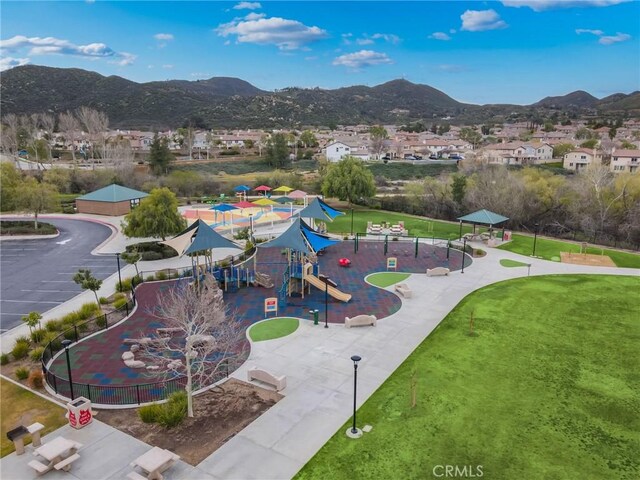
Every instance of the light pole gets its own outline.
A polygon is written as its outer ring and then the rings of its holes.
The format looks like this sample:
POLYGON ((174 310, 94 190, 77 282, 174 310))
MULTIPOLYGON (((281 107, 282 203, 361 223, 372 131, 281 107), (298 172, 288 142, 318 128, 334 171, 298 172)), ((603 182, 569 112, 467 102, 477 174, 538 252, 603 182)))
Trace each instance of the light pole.
POLYGON ((250 238, 252 242, 254 237, 253 232, 253 214, 249 214, 250 224, 250 238))
POLYGON ((535 257, 536 245, 539 223, 536 222, 534 225, 534 237, 533 248, 532 257, 535 257))
POLYGON ((356 410, 357 388, 357 376, 358 362, 361 361, 361 357, 357 355, 352 355, 351 360, 353 361, 354 369, 354 385, 353 408, 353 419, 352 428, 347 430, 347 435, 353 438, 358 438, 363 434, 356 426, 356 410))
POLYGON ((354 210, 352 206, 351 211, 351 231, 350 235, 353 236, 354 224, 354 210))
POLYGON ((121 271, 120 264, 120 252, 116 253, 117 263, 118 272, 119 282, 119 290, 117 291, 121 291, 122 289, 121 271))
POLYGON ((459 223, 459 238, 462 238, 462 220, 460 220, 459 223))
POLYGON ((325 278, 325 327, 323 328, 328 328, 328 284, 325 278))
POLYGON ((465 237, 463 240, 463 244, 462 261, 462 265, 461 272, 463 275, 464 271, 465 261, 466 243, 467 239, 465 237))
POLYGON ((68 378, 70 389, 71 400, 73 401, 75 398, 74 394, 72 376, 71 371, 71 367, 68 347, 72 343, 71 340, 65 339, 61 343, 65 349, 67 368, 68 374, 68 378))

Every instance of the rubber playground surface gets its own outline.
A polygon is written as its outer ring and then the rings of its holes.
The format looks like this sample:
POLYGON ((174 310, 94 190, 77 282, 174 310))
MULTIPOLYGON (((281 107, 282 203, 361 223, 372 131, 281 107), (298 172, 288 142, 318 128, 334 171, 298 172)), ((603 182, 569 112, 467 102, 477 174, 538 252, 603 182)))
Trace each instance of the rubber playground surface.
MULTIPOLYGON (((337 285, 338 289, 353 296, 348 303, 340 302, 328 296, 327 322, 334 324, 343 324, 345 316, 353 316, 361 314, 373 314, 379 319, 385 318, 399 310, 402 301, 395 294, 368 284, 363 279, 370 273, 386 271, 386 257, 397 257, 397 272, 425 273, 427 268, 442 266, 455 270, 461 267, 461 252, 452 249, 448 261, 446 247, 442 247, 420 244, 418 257, 414 257, 414 244, 407 242, 388 242, 388 254, 384 255, 382 242, 360 241, 358 254, 354 254, 353 242, 344 242, 330 247, 318 258, 320 273, 329 276, 337 285), (351 266, 347 268, 339 266, 338 260, 345 257, 351 259, 351 266)), ((124 365, 121 355, 130 348, 122 343, 124 339, 139 338, 156 335, 156 329, 164 326, 152 315, 158 296, 181 280, 143 283, 136 290, 137 308, 130 318, 119 325, 85 340, 69 349, 74 383, 79 383, 120 386, 153 383, 160 377, 143 369, 132 369, 124 365)), ((231 311, 235 312, 237 320, 248 326, 264 318, 264 300, 269 297, 277 297, 277 292, 282 284, 287 258, 278 248, 257 250, 256 271, 269 274, 274 281, 274 288, 252 287, 230 288, 224 294, 224 300, 231 311)), ((325 318, 325 292, 311 286, 311 291, 303 296, 288 297, 285 308, 279 308, 277 316, 297 317, 312 320, 309 310, 318 309, 321 323, 325 318)), ((65 355, 59 355, 50 367, 53 372, 63 378, 67 377, 65 355)), ((466 263, 472 262, 467 256, 466 263)))

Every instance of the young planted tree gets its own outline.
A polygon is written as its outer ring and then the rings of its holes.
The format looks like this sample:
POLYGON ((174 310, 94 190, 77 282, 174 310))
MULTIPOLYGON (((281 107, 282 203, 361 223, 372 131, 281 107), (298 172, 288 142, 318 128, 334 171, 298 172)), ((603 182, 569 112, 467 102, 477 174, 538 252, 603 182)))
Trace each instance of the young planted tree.
POLYGON ((141 254, 136 250, 135 250, 131 252, 124 252, 121 254, 121 258, 128 264, 134 265, 136 272, 136 277, 139 277, 139 272, 137 263, 141 258, 141 254))
POLYGON ((125 218, 122 224, 124 234, 129 237, 159 237, 165 240, 168 235, 176 234, 186 228, 186 221, 180 214, 178 210, 178 202, 175 194, 165 187, 153 189, 148 196, 141 201, 139 206, 131 211, 125 218))
POLYGON ((152 337, 142 354, 148 364, 156 365, 169 379, 178 374, 186 375, 187 380, 185 388, 188 400, 188 416, 193 418, 193 392, 210 385, 221 376, 222 371, 234 370, 243 362, 246 356, 245 328, 226 307, 216 280, 208 274, 200 287, 183 282, 158 296, 158 302, 153 316, 167 328, 176 329, 170 339, 158 336, 152 337))
POLYGON ((374 177, 370 170, 366 168, 362 161, 351 156, 347 156, 338 162, 329 166, 322 185, 323 195, 331 197, 336 197, 343 201, 347 200, 350 205, 361 198, 369 198, 374 196, 376 192, 375 182, 374 177))
POLYGON ((157 132, 156 133, 150 146, 149 161, 151 168, 155 175, 159 175, 166 174, 172 161, 175 159, 168 147, 168 143, 166 138, 160 138, 157 132))
POLYGON ((58 190, 53 185, 46 183, 40 183, 35 178, 31 177, 25 180, 20 186, 17 200, 20 207, 34 214, 34 228, 38 230, 38 214, 55 210, 59 208, 58 190))
POLYGON ((42 315, 39 312, 33 311, 28 314, 21 317, 21 320, 26 323, 29 328, 30 334, 32 333, 34 328, 36 327, 40 328, 41 326, 42 315))
POLYGON ((280 133, 277 133, 270 138, 267 142, 266 156, 268 164, 275 167, 282 167, 288 162, 289 156, 289 150, 287 144, 287 140, 284 134, 280 133))
POLYGON ((98 279, 93 276, 90 269, 81 269, 74 275, 73 280, 76 284, 80 285, 83 290, 89 290, 93 292, 96 299, 97 306, 100 306, 100 304, 98 296, 97 291, 101 288, 103 281, 98 279))
POLYGON ((370 143, 372 153, 375 155, 376 159, 379 159, 381 154, 384 149, 384 143, 387 138, 388 140, 388 133, 384 127, 380 125, 372 126, 369 131, 371 140, 370 143))

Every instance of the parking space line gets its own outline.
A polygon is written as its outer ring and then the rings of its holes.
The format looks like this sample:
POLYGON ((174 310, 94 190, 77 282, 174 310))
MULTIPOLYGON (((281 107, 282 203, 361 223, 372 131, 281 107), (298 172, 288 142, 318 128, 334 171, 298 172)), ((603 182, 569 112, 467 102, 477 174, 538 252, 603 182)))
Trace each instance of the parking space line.
POLYGON ((24 292, 31 292, 52 293, 71 293, 80 292, 80 290, 51 290, 31 289, 22 289, 19 291, 24 292))
POLYGON ((15 303, 28 303, 36 305, 39 304, 54 304, 58 305, 64 303, 63 301, 44 301, 22 300, 10 300, 2 299, 0 302, 15 303))

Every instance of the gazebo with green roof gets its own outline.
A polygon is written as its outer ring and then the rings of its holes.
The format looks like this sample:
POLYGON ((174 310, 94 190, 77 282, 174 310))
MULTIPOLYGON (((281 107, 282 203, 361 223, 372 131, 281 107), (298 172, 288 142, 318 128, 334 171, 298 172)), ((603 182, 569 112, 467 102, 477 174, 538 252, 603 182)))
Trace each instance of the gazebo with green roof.
POLYGON ((76 206, 78 213, 85 213, 114 216, 126 215, 135 207, 139 204, 142 199, 149 195, 144 192, 135 190, 115 184, 112 184, 77 198, 76 199, 76 206))
POLYGON ((476 225, 488 225, 491 232, 494 227, 503 223, 509 220, 509 218, 485 209, 483 209, 458 218, 460 225, 460 237, 462 237, 462 223, 469 223, 473 224, 473 231, 475 234, 475 229, 476 225))

